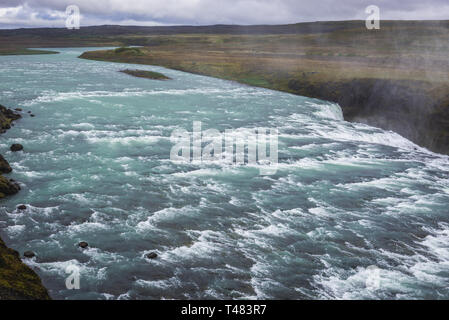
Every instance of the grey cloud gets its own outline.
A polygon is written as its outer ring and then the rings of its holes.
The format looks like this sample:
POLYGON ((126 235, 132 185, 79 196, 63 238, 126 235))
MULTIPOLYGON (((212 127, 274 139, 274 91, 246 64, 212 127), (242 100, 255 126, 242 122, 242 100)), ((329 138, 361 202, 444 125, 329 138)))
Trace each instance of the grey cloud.
POLYGON ((55 12, 63 13, 68 5, 78 5, 83 16, 82 25, 102 24, 107 23, 121 24, 125 23, 146 24, 215 24, 219 23, 236 24, 277 24, 310 21, 363 19, 367 16, 364 11, 368 5, 376 5, 380 7, 382 19, 449 19, 449 3, 445 0, 411 0, 406 2, 397 0, 343 0, 339 1, 331 0, 314 1, 292 0, 145 0, 124 1, 120 0, 3 0, 0 6, 0 26, 7 24, 34 26, 44 26, 48 22, 54 23, 58 16, 55 12), (3 13, 1 8, 20 7, 21 12, 17 12, 21 17, 16 19, 3 13), (29 15, 29 20, 25 19, 22 15, 29 15))

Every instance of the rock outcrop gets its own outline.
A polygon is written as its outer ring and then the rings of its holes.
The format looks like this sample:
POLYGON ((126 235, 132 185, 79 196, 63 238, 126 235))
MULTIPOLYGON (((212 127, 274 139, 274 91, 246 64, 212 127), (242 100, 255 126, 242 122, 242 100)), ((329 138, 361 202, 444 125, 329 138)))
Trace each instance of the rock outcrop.
POLYGON ((9 164, 4 158, 1 154, 0 156, 0 173, 9 173, 13 170, 12 169, 9 164))
POLYGON ((12 121, 16 120, 22 117, 21 116, 21 115, 17 113, 10 109, 9 109, 2 105, 0 105, 0 129, 6 130, 10 128, 11 126, 12 121))
POLYGON ((22 262, 17 251, 7 248, 2 240, 0 238, 0 300, 49 300, 50 297, 37 274, 30 268, 22 262))
POLYGON ((20 188, 19 184, 15 181, 12 179, 5 178, 5 177, 0 175, 0 198, 2 198, 9 195, 13 195, 19 192, 20 188))

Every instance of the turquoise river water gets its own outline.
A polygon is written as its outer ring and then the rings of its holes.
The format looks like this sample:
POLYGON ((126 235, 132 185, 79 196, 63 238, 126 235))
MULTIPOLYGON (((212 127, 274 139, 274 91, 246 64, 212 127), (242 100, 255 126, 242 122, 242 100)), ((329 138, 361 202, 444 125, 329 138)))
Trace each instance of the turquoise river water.
POLYGON ((7 244, 21 253, 32 249, 38 256, 25 260, 40 276, 54 299, 368 299, 449 298, 449 157, 429 152, 395 133, 360 124, 343 122, 340 107, 331 103, 152 66, 138 66, 77 59, 82 52, 93 48, 65 48, 55 55, 0 56, 0 103, 11 108, 23 108, 23 119, 0 137, 0 151, 14 169, 7 176, 21 182, 22 192, 0 201, 0 235, 7 244), (260 175, 260 168, 269 164, 233 165, 223 161, 181 162, 170 160, 172 130, 183 128, 191 133, 193 121, 201 121, 203 129, 234 129, 237 138, 257 127, 277 128, 279 135, 279 163, 275 175, 260 175), (162 72, 174 80, 160 81, 137 78, 118 72, 126 67, 162 72), (65 286, 68 266, 79 268, 80 289, 70 290, 65 286), (11 143, 23 143, 24 152, 9 152, 11 143), (89 249, 78 248, 79 241, 88 241, 89 249), (151 261, 144 256, 155 251, 159 256, 151 261), (27 204, 27 211, 16 210, 17 204, 27 204), (26 113, 29 109, 37 116, 33 118, 26 113))

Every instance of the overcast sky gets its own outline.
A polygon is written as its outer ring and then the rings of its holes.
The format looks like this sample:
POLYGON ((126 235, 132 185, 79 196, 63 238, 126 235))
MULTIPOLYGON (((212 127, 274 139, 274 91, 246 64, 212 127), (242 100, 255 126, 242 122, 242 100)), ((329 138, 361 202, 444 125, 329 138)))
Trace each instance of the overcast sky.
POLYGON ((197 25, 220 24, 279 24, 312 21, 366 19, 365 8, 370 5, 377 5, 380 9, 381 19, 401 19, 405 20, 440 19, 449 19, 449 0, 317 0, 313 1, 297 0, 67 0, 0 0, 0 28, 37 27, 64 27, 66 18, 65 10, 68 5, 77 5, 81 13, 81 26, 110 24, 131 25, 197 25))

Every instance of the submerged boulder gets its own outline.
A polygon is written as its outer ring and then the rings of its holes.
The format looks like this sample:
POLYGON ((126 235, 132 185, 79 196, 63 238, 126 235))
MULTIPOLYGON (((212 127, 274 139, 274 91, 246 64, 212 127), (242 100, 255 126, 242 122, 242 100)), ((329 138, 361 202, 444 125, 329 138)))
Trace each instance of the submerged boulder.
POLYGON ((27 206, 22 204, 22 205, 17 206, 17 209, 20 210, 26 210, 27 208, 27 206))
POLYGON ((19 144, 12 144, 10 148, 10 150, 14 152, 23 150, 23 145, 19 144))
POLYGON ((24 257, 28 258, 32 258, 35 257, 35 253, 31 251, 25 251, 24 253, 24 257))
POLYGON ((154 259, 158 257, 158 256, 155 252, 151 252, 147 254, 146 257, 146 258, 150 259, 154 259))
POLYGON ((0 173, 9 173, 13 170, 12 169, 9 164, 4 158, 1 154, 0 156, 0 173))
POLYGON ((83 241, 79 243, 79 247, 83 248, 83 249, 88 247, 88 243, 84 241, 83 241))

